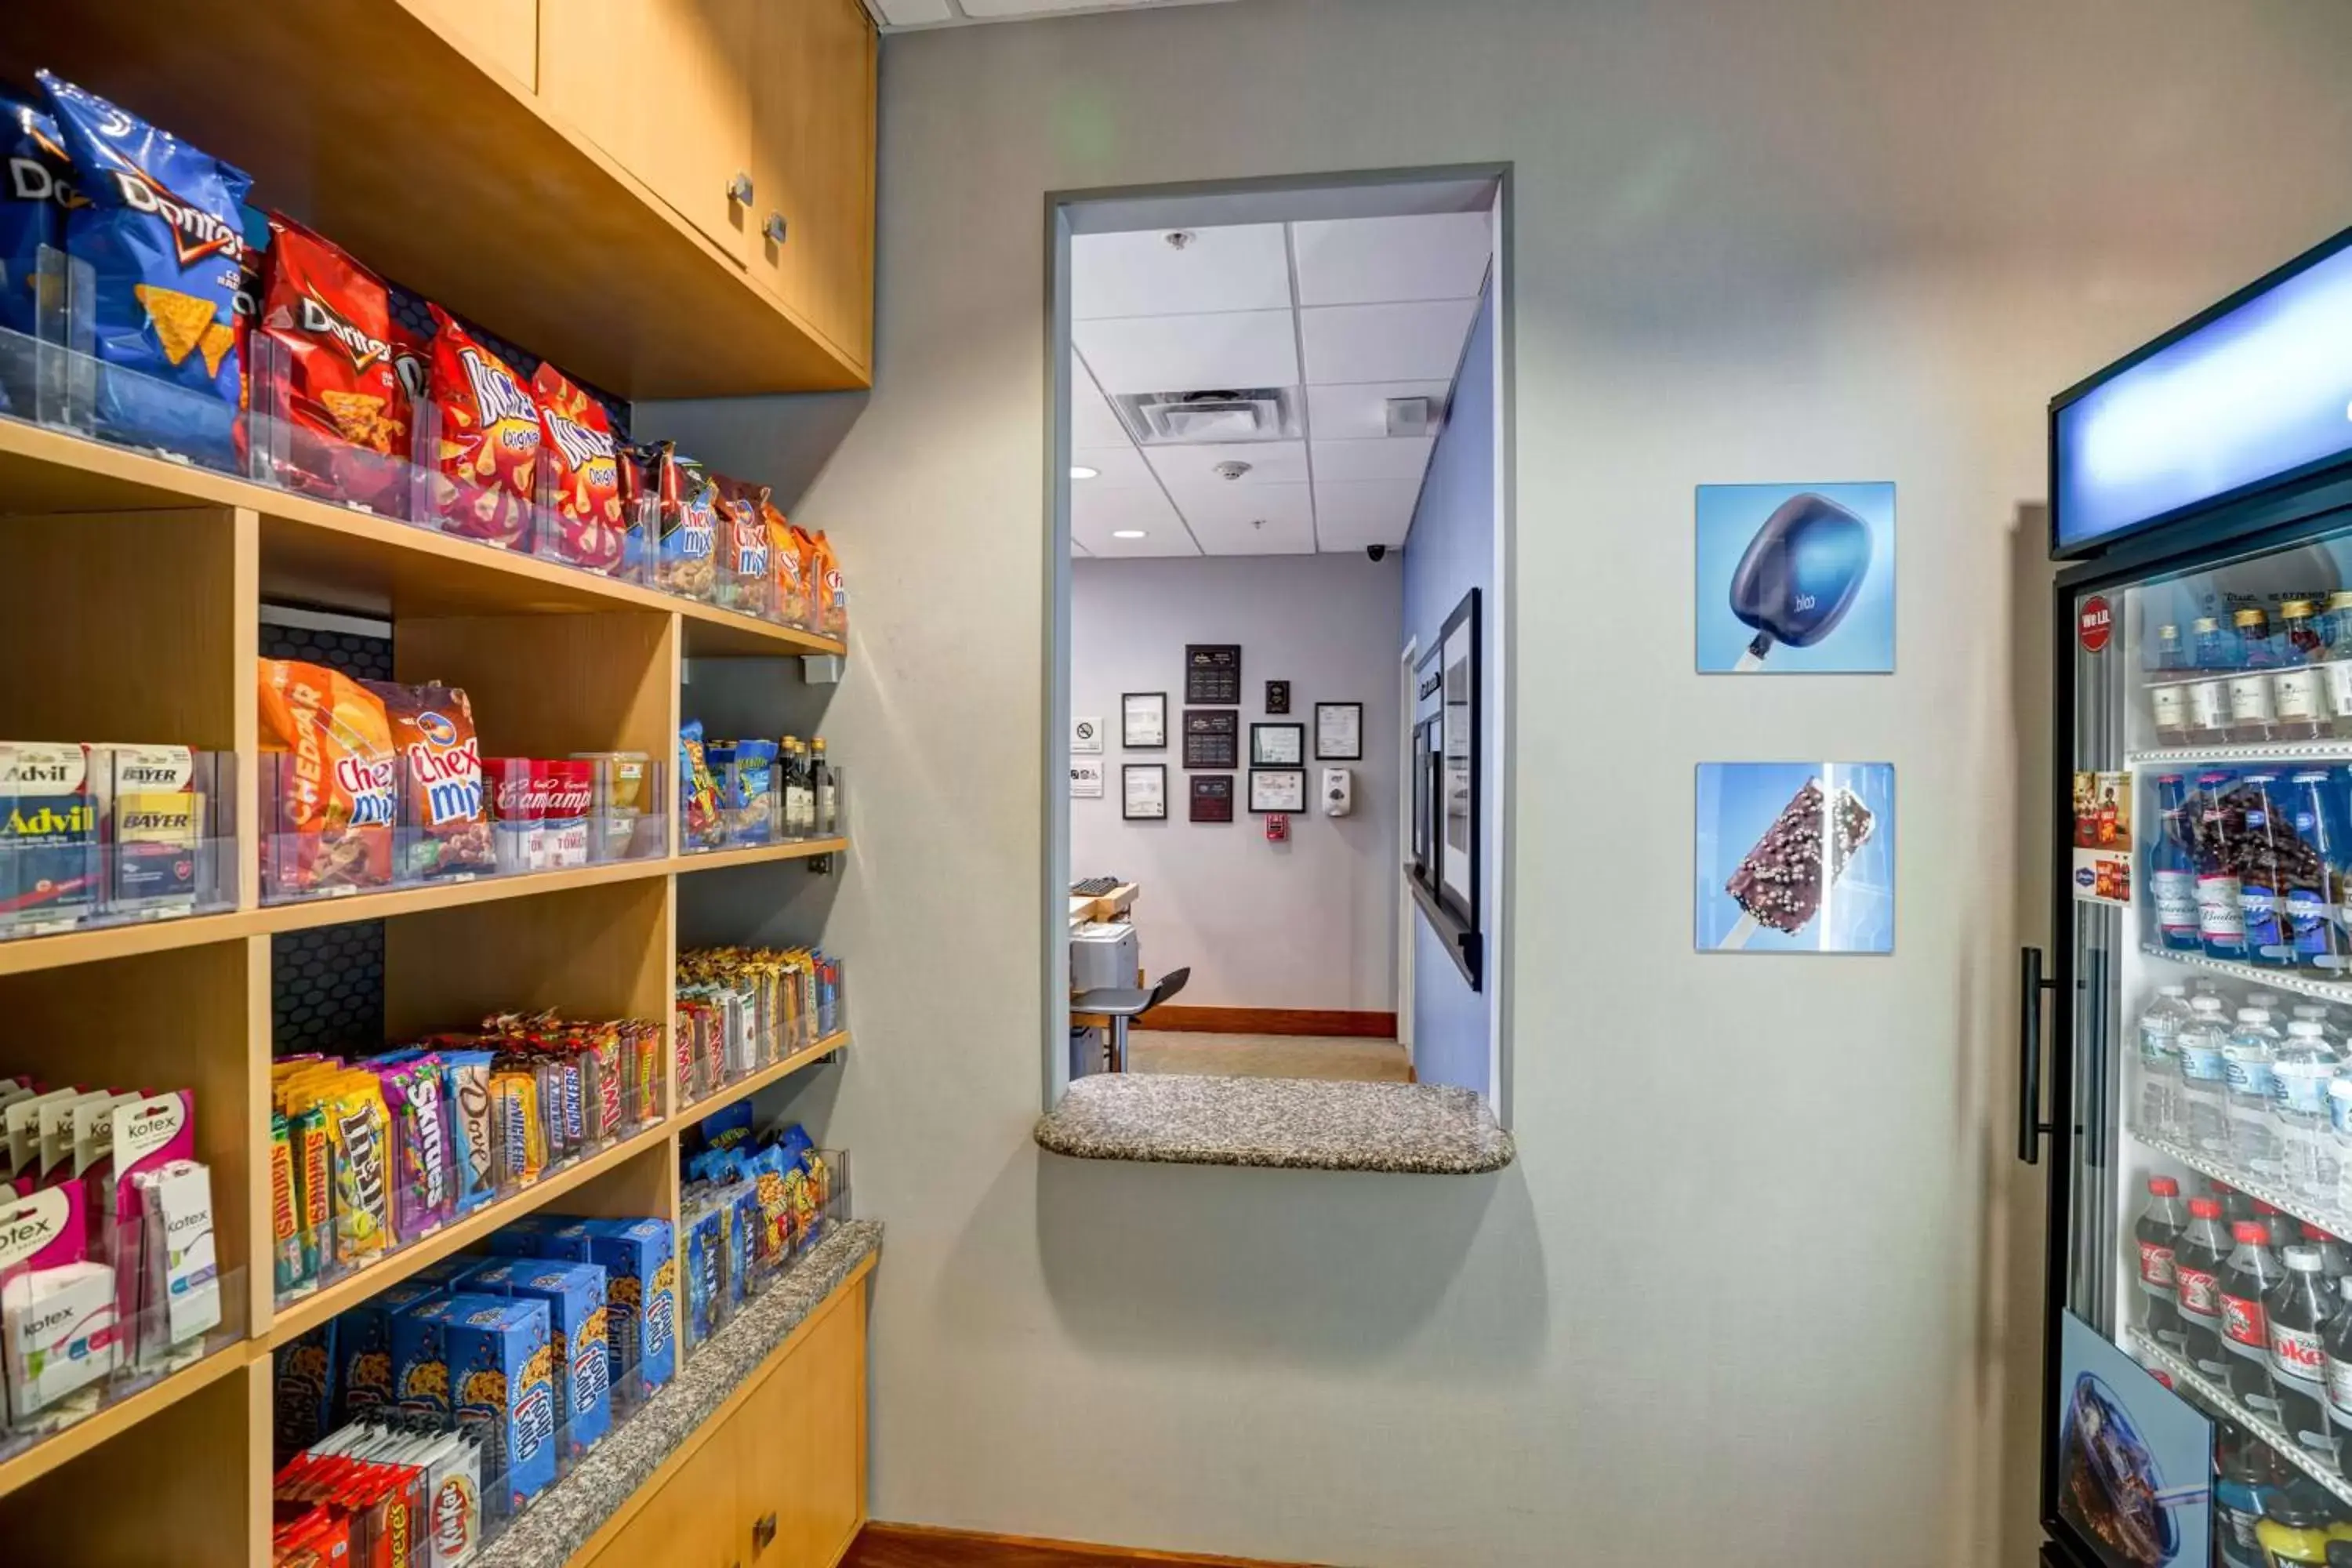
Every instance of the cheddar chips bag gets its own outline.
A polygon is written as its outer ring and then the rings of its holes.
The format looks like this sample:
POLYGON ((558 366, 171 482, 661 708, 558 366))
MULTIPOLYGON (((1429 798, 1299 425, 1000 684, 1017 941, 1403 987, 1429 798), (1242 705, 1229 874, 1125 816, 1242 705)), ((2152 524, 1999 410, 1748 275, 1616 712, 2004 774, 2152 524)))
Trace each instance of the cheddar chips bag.
POLYGON ((350 887, 380 887, 390 881, 397 764, 383 701, 358 683, 322 667, 294 661, 259 660, 259 749, 289 757, 264 778, 265 797, 276 796, 265 848, 265 879, 275 892, 301 894, 350 887))

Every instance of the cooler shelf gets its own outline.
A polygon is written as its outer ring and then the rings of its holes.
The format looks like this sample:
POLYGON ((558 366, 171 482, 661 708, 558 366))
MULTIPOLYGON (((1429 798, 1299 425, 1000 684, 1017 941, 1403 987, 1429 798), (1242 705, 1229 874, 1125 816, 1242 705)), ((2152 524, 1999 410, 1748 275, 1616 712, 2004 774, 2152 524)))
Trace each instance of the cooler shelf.
POLYGON ((2226 743, 2206 746, 2164 747, 2127 751, 2125 760, 2132 767, 2271 762, 2352 762, 2352 740, 2320 740, 2226 743))
POLYGON ((2186 1361, 2136 1327, 2126 1331, 2130 1349, 2137 1355, 2161 1367, 2179 1389, 2193 1393, 2195 1403, 2259 1436, 2271 1447, 2346 1504, 2352 1505, 2352 1486, 2323 1460, 2311 1456, 2273 1422, 2256 1415, 2186 1361))
POLYGON ((2170 950, 2155 943, 2142 943, 2139 951, 2146 956, 2225 974, 2250 984, 2352 1005, 2352 982, 2326 980, 2303 970, 2278 968, 2216 959, 2199 953, 2170 950))
POLYGON ((2300 1194, 2233 1163, 2170 1139, 2157 1136, 2127 1125, 2126 1133, 2143 1146, 2272 1205, 2278 1210, 2341 1237, 2352 1236, 2352 1213, 2300 1194))

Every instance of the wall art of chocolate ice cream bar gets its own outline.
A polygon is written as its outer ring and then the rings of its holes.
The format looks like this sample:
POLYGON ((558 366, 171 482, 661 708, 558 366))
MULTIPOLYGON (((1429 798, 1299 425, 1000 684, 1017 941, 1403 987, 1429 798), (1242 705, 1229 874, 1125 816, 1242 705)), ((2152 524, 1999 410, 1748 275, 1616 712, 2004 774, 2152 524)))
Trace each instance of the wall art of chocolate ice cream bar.
POLYGON ((1895 784, 1893 764, 1875 763, 1708 763, 1697 765, 1696 837, 1696 946, 1704 951, 1888 953, 1894 950, 1895 784))

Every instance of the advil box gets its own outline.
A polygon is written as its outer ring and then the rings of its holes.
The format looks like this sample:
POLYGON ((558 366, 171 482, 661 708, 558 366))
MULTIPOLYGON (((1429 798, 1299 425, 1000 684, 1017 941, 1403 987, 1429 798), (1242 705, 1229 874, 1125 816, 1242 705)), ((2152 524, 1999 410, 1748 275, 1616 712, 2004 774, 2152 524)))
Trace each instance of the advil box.
POLYGON ((559 1420, 564 1426, 563 1439, 573 1456, 583 1453, 609 1430, 611 1422, 611 1382, 606 1271, 598 1265, 537 1260, 506 1263, 469 1276, 467 1288, 545 1301, 550 1310, 554 1385, 559 1420))
POLYGON ((611 1337, 617 1366, 627 1367, 631 1350, 646 1393, 668 1382, 676 1371, 676 1319, 677 1273, 672 1230, 667 1220, 591 1220, 584 1222, 591 1261, 605 1268, 611 1337))
POLYGON ((340 1423, 348 1424, 382 1407, 395 1405, 392 1326, 394 1318, 440 1295, 439 1287, 409 1279, 387 1288, 365 1302, 337 1316, 336 1345, 340 1362, 340 1423))
POLYGON ((556 1479, 556 1413, 550 1310, 542 1300, 481 1295, 452 1296, 438 1314, 445 1335, 453 1412, 461 1423, 480 1425, 488 1438, 484 1460, 486 1492, 502 1471, 509 1502, 519 1507, 556 1479))

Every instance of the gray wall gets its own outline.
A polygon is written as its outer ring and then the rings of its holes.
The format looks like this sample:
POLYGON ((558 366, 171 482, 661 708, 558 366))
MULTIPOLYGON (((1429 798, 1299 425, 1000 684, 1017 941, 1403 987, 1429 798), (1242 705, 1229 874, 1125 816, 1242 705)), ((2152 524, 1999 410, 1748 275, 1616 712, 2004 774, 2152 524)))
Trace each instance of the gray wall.
POLYGON ((1105 797, 1069 802, 1073 876, 1119 874, 1141 884, 1136 919, 1150 973, 1191 966, 1184 1005, 1392 1011, 1399 858, 1395 772, 1402 571, 1397 555, 1373 564, 1360 552, 1343 555, 1075 561, 1072 580, 1071 713, 1100 717, 1107 730, 1105 797), (1313 705, 1319 700, 1353 700, 1364 705, 1364 760, 1355 769, 1352 816, 1294 815, 1289 843, 1271 845, 1247 806, 1248 725, 1264 721, 1264 682, 1274 678, 1291 681, 1290 721, 1306 727, 1310 806, 1323 766, 1313 762, 1313 705), (1234 823, 1191 824, 1181 752, 1184 647, 1189 641, 1243 644, 1243 699, 1234 823), (1171 749, 1128 754, 1119 745, 1120 695, 1130 690, 1168 693, 1171 749), (1171 816, 1160 824, 1122 820, 1120 765, 1127 762, 1167 764, 1171 816))
POLYGON ((2048 395, 2328 233, 2352 214, 2352 10, 2336 0, 1706 2, 1699 0, 1244 0, 1236 4, 907 35, 884 47, 877 391, 797 514, 844 542, 858 588, 851 663, 826 731, 858 763, 858 843, 825 936, 852 959, 856 1036, 827 1133, 856 1150, 859 1204, 890 1223, 874 1314, 873 1512, 883 1519, 1383 1568, 1692 1563, 2022 1564, 2031 1559, 2042 1177, 2011 1161, 2015 944, 2042 938, 2039 847, 2047 569, 2036 560, 2048 395), (1118 1165, 1045 1158, 1028 1142, 1041 1085, 1048 570, 1044 193, 1086 186, 1501 158, 1516 160, 1517 907, 1510 932, 1517 1165, 1485 1181, 1118 1165), (1691 773, 1701 758, 1885 757, 1902 771, 1901 944, 1888 958, 1719 958, 1689 950, 1691 773), (1883 679, 1704 680, 1692 675, 1692 486, 1828 476, 1900 485, 1899 674, 1883 679))

